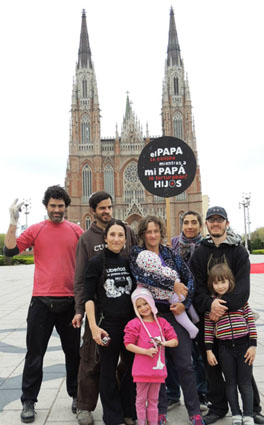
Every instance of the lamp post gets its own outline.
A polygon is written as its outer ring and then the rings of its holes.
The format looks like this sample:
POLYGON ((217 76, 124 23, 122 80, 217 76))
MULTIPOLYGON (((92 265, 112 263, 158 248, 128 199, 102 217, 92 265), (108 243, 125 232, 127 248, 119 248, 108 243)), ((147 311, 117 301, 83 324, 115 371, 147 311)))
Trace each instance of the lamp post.
POLYGON ((251 193, 247 194, 243 193, 242 196, 242 200, 239 204, 239 208, 243 207, 244 219, 245 239, 245 247, 248 251, 248 242, 250 239, 250 228, 249 209, 250 203, 251 193))
POLYGON ((28 214, 30 213, 31 205, 31 200, 30 198, 25 200, 24 201, 24 205, 23 205, 25 217, 26 218, 26 222, 25 229, 29 228, 28 227, 28 214))

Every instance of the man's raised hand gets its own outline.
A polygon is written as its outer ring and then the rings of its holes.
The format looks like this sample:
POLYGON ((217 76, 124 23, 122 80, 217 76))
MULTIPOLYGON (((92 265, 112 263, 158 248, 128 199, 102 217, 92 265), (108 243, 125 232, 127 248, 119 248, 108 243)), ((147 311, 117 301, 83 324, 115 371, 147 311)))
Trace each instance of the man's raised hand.
POLYGON ((21 203, 17 204, 18 200, 18 197, 12 204, 9 209, 10 217, 10 224, 14 225, 16 226, 18 222, 19 216, 19 212, 21 212, 21 207, 23 206, 24 202, 22 201, 21 203))

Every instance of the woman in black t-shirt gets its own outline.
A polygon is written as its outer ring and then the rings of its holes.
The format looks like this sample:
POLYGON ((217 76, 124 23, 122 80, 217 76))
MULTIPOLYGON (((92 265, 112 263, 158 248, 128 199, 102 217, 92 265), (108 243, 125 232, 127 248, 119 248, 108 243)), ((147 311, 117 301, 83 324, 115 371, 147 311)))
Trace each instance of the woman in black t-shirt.
POLYGON ((126 229, 124 223, 119 220, 112 220, 106 227, 104 235, 106 246, 102 253, 88 260, 85 282, 86 300, 85 308, 93 339, 98 345, 100 360, 100 380, 99 387, 103 411, 103 419, 106 425, 115 425, 124 424, 124 417, 135 418, 134 393, 134 386, 132 381, 131 372, 133 357, 124 347, 123 340, 125 327, 128 321, 134 317, 131 299, 131 293, 134 288, 129 268, 128 258, 120 254, 126 242, 126 229), (127 370, 123 375, 119 386, 116 377, 118 361, 121 354, 127 370))

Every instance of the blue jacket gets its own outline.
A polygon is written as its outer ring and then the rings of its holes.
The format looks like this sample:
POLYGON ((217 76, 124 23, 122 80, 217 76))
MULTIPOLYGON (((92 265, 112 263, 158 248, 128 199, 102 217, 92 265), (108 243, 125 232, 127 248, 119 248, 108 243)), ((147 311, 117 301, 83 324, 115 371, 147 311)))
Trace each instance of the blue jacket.
MULTIPOLYGON (((194 280, 192 275, 189 269, 183 260, 178 254, 174 254, 171 249, 163 245, 159 245, 159 251, 166 265, 172 269, 177 271, 180 277, 181 282, 188 288, 188 294, 186 298, 183 302, 187 310, 192 303, 192 299, 195 291, 194 280)), ((147 249, 144 245, 142 246, 136 246, 132 247, 130 254, 130 268, 133 275, 137 283, 141 283, 145 286, 149 286, 150 291, 152 287, 160 288, 167 290, 173 290, 173 285, 171 279, 149 273, 143 270, 137 265, 136 261, 138 254, 142 251, 147 249)))

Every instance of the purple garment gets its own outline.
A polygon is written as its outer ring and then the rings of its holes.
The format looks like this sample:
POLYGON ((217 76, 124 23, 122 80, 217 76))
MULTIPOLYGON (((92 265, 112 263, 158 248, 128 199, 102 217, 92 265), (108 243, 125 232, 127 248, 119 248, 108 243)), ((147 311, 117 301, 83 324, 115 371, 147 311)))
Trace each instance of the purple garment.
POLYGON ((176 254, 180 255, 186 264, 189 266, 190 260, 191 257, 196 248, 200 245, 202 238, 203 237, 199 234, 194 238, 190 239, 186 238, 186 237, 182 231, 181 234, 171 239, 171 243, 172 251, 176 254))

